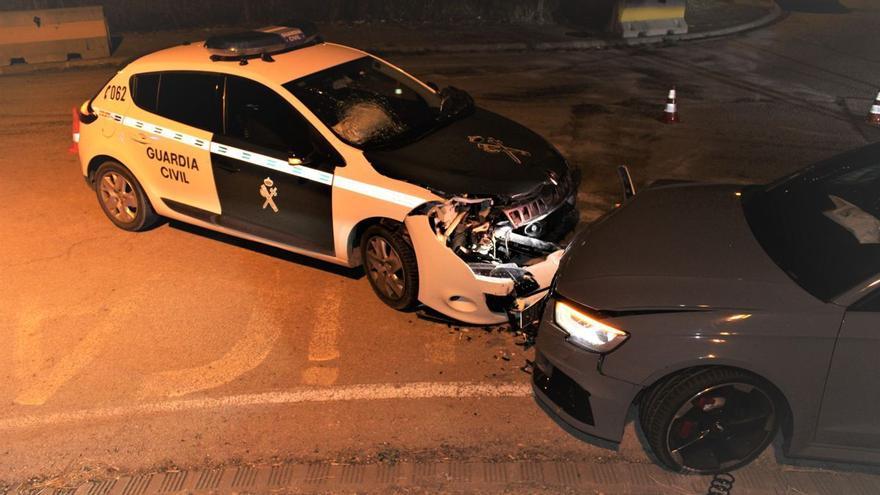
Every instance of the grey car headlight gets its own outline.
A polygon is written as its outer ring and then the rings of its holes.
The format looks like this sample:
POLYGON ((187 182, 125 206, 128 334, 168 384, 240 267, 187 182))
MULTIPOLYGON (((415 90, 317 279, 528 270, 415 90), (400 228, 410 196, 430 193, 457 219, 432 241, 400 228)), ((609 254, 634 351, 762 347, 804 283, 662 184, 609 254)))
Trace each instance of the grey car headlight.
POLYGON ((628 338, 629 334, 595 319, 572 305, 562 301, 556 301, 554 312, 556 324, 568 334, 567 340, 577 346, 593 352, 606 353, 616 348, 628 338))

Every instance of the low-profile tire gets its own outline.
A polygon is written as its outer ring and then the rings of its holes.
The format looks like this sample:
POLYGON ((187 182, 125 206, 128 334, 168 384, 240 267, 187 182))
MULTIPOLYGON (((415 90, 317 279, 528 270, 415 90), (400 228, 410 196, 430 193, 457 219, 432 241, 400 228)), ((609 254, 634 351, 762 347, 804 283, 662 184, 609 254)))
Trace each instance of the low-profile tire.
POLYGON ((418 289, 419 283, 417 262, 413 248, 403 234, 403 227, 391 228, 378 224, 370 227, 363 234, 360 247, 364 270, 375 293, 385 304, 397 310, 410 310, 418 304, 418 289))
POLYGON ((117 227, 129 231, 141 231, 149 229, 159 222, 159 217, 153 209, 141 186, 130 171, 118 162, 108 161, 100 165, 95 174, 95 190, 99 204, 106 215, 117 227))
POLYGON ((777 390, 764 379, 748 372, 731 368, 709 367, 684 372, 666 379, 647 394, 640 408, 640 422, 647 441, 658 460, 673 471, 713 474, 734 470, 749 463, 761 454, 777 435, 782 410, 777 390))
POLYGON ((659 381, 646 391, 639 404, 639 417, 644 418, 649 414, 648 411, 654 410, 657 406, 656 401, 660 398, 668 396, 671 390, 673 390, 684 380, 706 368, 688 368, 665 378, 659 381))

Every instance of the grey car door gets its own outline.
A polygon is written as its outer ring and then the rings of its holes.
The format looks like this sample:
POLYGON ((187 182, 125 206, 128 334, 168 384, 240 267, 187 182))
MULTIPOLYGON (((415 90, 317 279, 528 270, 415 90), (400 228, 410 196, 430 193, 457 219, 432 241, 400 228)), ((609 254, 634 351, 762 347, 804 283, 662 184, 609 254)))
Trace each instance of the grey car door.
POLYGON ((867 449, 880 449, 880 371, 880 289, 849 308, 846 313, 840 330, 826 384, 815 441, 822 444, 867 449))

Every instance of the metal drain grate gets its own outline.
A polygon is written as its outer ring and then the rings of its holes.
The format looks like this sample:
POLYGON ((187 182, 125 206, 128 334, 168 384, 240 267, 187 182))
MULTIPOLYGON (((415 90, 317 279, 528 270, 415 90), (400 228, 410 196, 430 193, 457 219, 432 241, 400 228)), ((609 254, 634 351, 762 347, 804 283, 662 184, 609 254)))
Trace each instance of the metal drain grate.
MULTIPOLYGON (((467 462, 454 461, 437 463, 412 463, 357 465, 305 464, 278 464, 262 466, 242 466, 200 471, 175 471, 122 477, 117 479, 89 481, 75 487, 45 488, 22 485, 10 491, 10 495, 161 495, 183 493, 198 495, 233 493, 266 493, 294 491, 298 493, 330 493, 334 492, 387 493, 394 488, 415 488, 432 492, 479 492, 514 491, 528 493, 534 488, 585 493, 596 492, 635 495, 664 495, 670 493, 704 493, 711 477, 675 475, 655 465, 620 462, 605 464, 585 462, 551 461, 467 462)), ((736 495, 778 495, 777 488, 784 487, 790 493, 844 493, 848 495, 867 495, 880 493, 880 475, 859 472, 793 471, 780 467, 751 466, 737 471, 736 495)))
POLYGON ((171 471, 165 473, 158 491, 160 493, 168 493, 180 491, 183 487, 188 475, 187 471, 171 471))
POLYGON ((136 476, 129 479, 122 489, 121 495, 142 495, 147 491, 153 476, 152 474, 136 476))
POLYGON ((195 486, 195 490, 214 491, 219 485, 224 471, 220 469, 212 469, 201 472, 195 486))

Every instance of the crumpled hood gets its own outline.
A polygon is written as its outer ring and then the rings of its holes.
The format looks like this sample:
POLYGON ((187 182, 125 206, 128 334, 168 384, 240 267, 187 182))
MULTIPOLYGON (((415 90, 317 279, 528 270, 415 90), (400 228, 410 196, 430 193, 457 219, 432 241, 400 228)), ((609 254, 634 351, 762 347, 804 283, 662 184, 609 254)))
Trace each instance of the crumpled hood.
POLYGON ((417 141, 395 149, 368 150, 365 155, 377 171, 385 176, 419 185, 447 195, 494 196, 513 196, 532 192, 543 184, 565 181, 569 174, 568 166, 560 154, 540 136, 525 127, 497 114, 478 108, 472 114, 451 123, 417 141))
POLYGON ((752 234, 745 218, 739 197, 734 194, 741 186, 717 185, 687 185, 643 190, 629 204, 579 234, 572 243, 561 264, 556 288, 559 294, 593 309, 614 311, 662 309, 763 309, 784 308, 789 310, 814 306, 818 301, 798 286, 768 257, 752 234))

